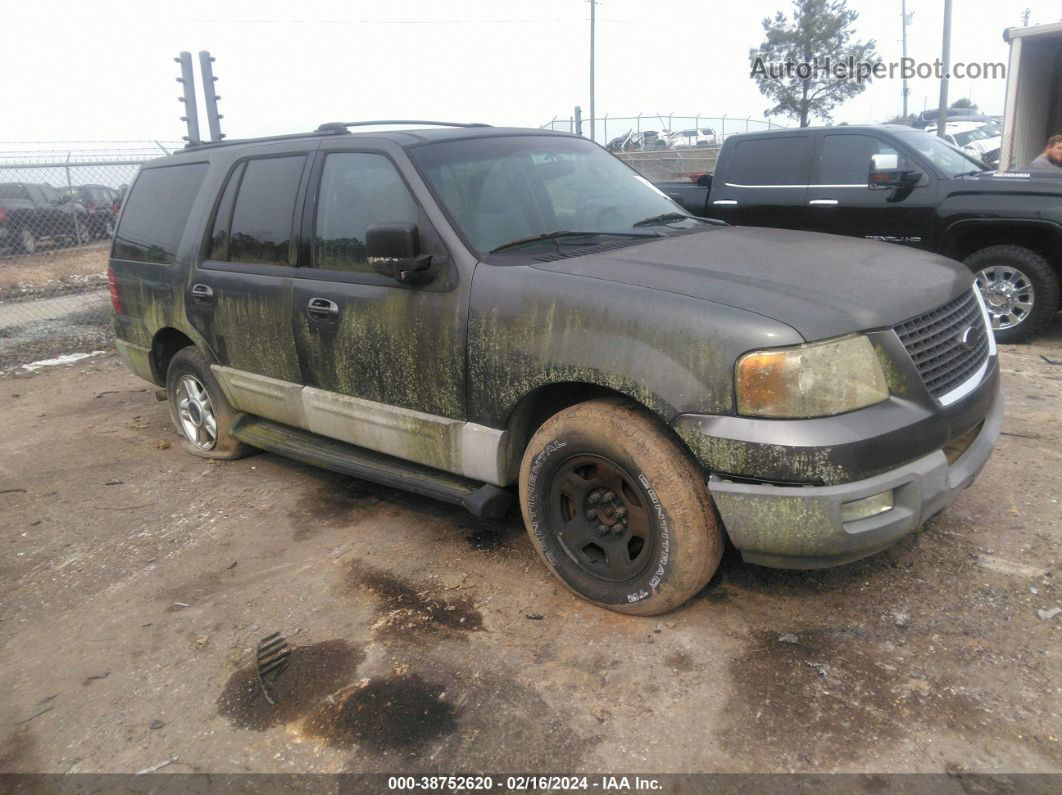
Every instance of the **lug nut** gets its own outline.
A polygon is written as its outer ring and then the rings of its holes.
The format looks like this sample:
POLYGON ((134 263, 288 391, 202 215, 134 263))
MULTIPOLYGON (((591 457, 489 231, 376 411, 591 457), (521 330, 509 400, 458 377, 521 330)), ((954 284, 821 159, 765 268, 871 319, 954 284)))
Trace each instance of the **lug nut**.
POLYGON ((594 491, 589 495, 588 500, 588 504, 593 506, 598 504, 602 498, 600 492, 594 491))
POLYGON ((605 502, 611 502, 615 500, 615 495, 611 491, 607 491, 601 495, 601 500, 605 502))
POLYGON ((593 510, 586 510, 585 517, 588 521, 592 521, 596 519, 596 512, 593 510))
POLYGON ((609 530, 608 526, 604 524, 599 524, 597 528, 598 535, 602 536, 608 534, 609 530))
POLYGON ((615 512, 617 516, 622 518, 626 515, 627 511, 626 506, 621 505, 616 508, 615 512))

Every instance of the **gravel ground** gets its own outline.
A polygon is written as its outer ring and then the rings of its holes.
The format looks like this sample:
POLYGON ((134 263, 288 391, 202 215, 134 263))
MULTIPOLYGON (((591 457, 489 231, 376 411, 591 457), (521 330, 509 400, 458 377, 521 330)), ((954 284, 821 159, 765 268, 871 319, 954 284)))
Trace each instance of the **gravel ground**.
POLYGON ((1003 438, 977 483, 922 531, 867 561, 820 572, 783 572, 749 566, 730 554, 713 582, 684 608, 655 619, 622 616, 580 602, 552 580, 533 553, 518 518, 483 523, 455 508, 323 472, 265 454, 230 463, 209 463, 181 452, 164 403, 106 352, 70 365, 0 375, 8 428, 0 448, 0 771, 131 772, 170 760, 171 772, 575 772, 1062 772, 1062 615, 1043 618, 1062 603, 1062 521, 1058 485, 1062 472, 1061 367, 1061 322, 1036 345, 1006 347, 1001 354, 1008 402, 1003 438), (275 709, 254 695, 253 646, 276 630, 295 646, 289 668, 274 685, 275 709))

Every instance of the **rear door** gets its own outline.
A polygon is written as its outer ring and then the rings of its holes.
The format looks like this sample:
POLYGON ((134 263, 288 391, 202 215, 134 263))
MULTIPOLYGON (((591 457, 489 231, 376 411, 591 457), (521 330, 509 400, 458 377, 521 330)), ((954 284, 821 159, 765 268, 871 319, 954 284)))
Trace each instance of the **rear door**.
POLYGON ((725 150, 723 173, 713 180, 709 215, 736 225, 765 226, 799 229, 806 221, 806 196, 809 174, 812 133, 802 134, 773 135, 765 134, 739 139, 725 150))
POLYGON ((813 182, 807 190, 808 211, 806 228, 815 231, 884 240, 922 247, 929 246, 936 203, 933 176, 889 139, 868 133, 826 133, 821 136, 814 160, 813 182), (868 188, 867 181, 872 155, 886 155, 896 160, 897 167, 922 171, 923 178, 914 189, 903 195, 891 189, 868 188))
POLYGON ((241 158, 230 164, 224 186, 215 204, 203 253, 186 287, 185 299, 190 322, 202 334, 225 369, 219 377, 236 405, 243 410, 290 424, 300 424, 298 405, 301 374, 295 347, 291 301, 293 279, 298 263, 297 208, 304 190, 310 147, 303 149, 287 148, 241 158))

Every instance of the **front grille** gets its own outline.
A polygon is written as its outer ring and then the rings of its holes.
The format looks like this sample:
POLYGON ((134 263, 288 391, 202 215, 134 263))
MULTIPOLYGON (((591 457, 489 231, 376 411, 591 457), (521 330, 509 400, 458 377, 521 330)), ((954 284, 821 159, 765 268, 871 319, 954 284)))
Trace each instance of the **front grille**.
POLYGON ((989 351, 989 339, 982 312, 973 289, 937 309, 897 325, 894 329, 911 357, 929 392, 935 397, 939 398, 967 381, 986 361, 989 351), (965 345, 961 339, 967 328, 971 329, 965 345))

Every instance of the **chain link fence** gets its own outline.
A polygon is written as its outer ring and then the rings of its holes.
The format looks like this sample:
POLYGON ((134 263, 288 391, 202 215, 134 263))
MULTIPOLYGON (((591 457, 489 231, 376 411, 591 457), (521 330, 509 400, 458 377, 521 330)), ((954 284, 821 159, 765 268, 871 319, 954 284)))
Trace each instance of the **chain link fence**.
POLYGON ((48 150, 40 143, 0 142, 0 372, 68 352, 92 350, 109 344, 109 302, 106 273, 110 242, 121 203, 141 164, 181 146, 178 142, 122 142, 55 145, 48 150))

